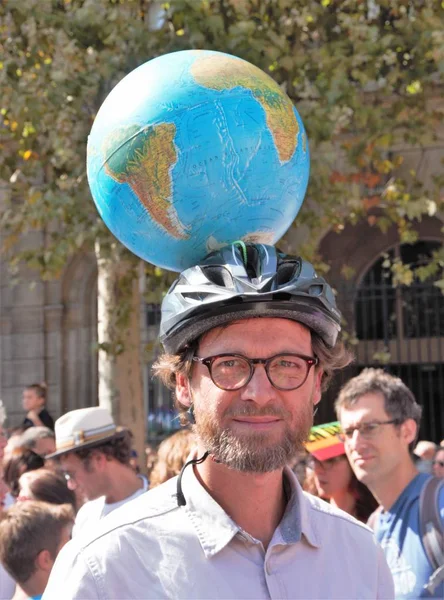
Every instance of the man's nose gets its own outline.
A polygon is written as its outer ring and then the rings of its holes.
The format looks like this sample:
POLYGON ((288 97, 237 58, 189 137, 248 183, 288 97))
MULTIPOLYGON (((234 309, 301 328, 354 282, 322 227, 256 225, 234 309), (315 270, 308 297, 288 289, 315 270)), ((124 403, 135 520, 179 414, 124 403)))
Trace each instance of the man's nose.
POLYGON ((247 385, 242 389, 241 398, 244 400, 250 400, 255 402, 258 404, 267 404, 275 395, 275 389, 270 382, 266 373, 264 365, 258 363, 254 368, 253 376, 247 385))

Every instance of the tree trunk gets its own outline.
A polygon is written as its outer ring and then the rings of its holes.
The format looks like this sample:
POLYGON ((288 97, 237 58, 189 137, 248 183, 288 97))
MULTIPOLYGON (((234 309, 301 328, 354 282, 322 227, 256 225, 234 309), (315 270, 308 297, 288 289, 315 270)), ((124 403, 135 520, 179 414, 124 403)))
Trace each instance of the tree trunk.
POLYGON ((99 405, 107 408, 111 413, 117 425, 128 427, 134 435, 134 449, 138 452, 140 469, 145 473, 145 411, 143 393, 140 324, 140 312, 141 298, 137 277, 130 284, 129 296, 130 308, 128 322, 123 328, 117 324, 116 308, 121 300, 122 291, 121 286, 126 266, 100 254, 100 248, 96 247, 96 252, 98 267, 98 341, 99 345, 98 364, 99 385, 98 383, 99 405))

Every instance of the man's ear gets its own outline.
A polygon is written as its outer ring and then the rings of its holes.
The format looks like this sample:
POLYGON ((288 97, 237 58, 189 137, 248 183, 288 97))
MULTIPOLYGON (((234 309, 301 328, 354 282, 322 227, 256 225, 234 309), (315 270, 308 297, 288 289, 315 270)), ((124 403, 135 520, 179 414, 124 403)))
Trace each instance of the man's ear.
POLYGON ((417 434, 418 426, 414 419, 409 418, 401 424, 401 435, 408 445, 414 441, 415 441, 417 434))
POLYGON ((48 549, 44 549, 38 554, 35 560, 35 566, 37 570, 43 571, 49 574, 55 562, 50 553, 48 549))
POLYGON ((190 406, 192 402, 192 399, 190 391, 190 382, 188 377, 183 374, 179 373, 176 376, 176 386, 175 390, 176 398, 179 403, 184 406, 190 406))

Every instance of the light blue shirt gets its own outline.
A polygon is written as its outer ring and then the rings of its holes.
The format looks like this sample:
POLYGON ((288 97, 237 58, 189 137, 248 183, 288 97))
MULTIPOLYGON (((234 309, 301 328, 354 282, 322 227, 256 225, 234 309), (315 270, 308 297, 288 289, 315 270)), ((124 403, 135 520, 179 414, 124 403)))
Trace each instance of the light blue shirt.
MULTIPOLYGON (((420 534, 419 513, 419 500, 421 491, 426 481, 431 477, 427 474, 419 473, 404 490, 390 509, 380 513, 375 524, 375 534, 384 551, 394 579, 396 600, 400 600, 424 598, 444 598, 444 584, 439 585, 432 596, 423 588, 429 581, 432 570, 423 546, 420 534)), ((441 517, 444 523, 444 488, 440 492, 439 503, 441 517)))
POLYGON ((44 595, 44 600, 97 599, 225 599, 362 599, 393 599, 393 581, 383 554, 370 529, 347 514, 302 491, 296 477, 289 469, 285 470, 288 500, 286 511, 266 550, 261 543, 239 527, 205 490, 189 466, 183 476, 183 490, 187 503, 182 507, 177 506, 175 478, 119 508, 101 522, 89 536, 80 535, 66 545, 58 557, 44 595))

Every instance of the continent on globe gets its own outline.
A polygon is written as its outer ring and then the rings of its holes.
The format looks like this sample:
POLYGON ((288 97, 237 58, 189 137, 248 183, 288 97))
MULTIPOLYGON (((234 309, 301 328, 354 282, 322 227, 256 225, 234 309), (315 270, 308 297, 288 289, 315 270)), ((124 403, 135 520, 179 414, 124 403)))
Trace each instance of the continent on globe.
POLYGON ((154 222, 164 229, 171 237, 178 239, 188 239, 186 229, 181 223, 172 203, 172 186, 171 171, 177 161, 177 154, 174 142, 176 127, 171 123, 163 123, 141 131, 140 127, 136 125, 122 127, 110 133, 105 139, 103 148, 105 156, 109 156, 105 168, 109 176, 120 183, 127 183, 150 215, 154 222))
POLYGON ((191 68, 192 75, 199 84, 219 91, 232 89, 239 86, 249 89, 265 111, 267 124, 272 134, 281 162, 288 162, 292 158, 297 147, 299 128, 291 100, 282 91, 277 83, 261 70, 248 62, 224 55, 213 54, 209 56, 198 57, 191 68))

